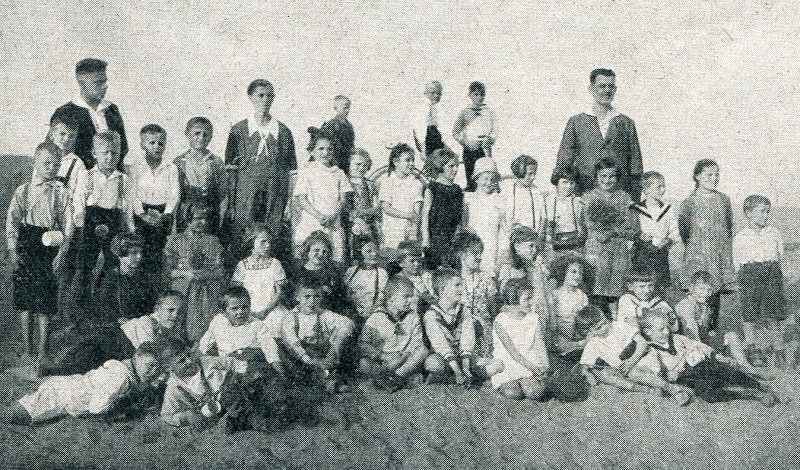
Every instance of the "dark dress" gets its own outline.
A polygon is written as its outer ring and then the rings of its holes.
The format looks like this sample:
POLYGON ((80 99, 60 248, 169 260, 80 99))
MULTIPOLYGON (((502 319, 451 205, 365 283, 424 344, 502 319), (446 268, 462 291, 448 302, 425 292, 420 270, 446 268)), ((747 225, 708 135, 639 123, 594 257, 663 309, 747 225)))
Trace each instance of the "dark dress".
MULTIPOLYGON (((52 117, 62 116, 66 115, 69 119, 78 122, 78 128, 75 145, 74 152, 84 163, 87 170, 91 169, 95 164, 95 160, 92 154, 93 137, 97 132, 88 110, 71 102, 61 105, 54 113, 52 117)), ((121 151, 117 169, 121 171, 124 169, 123 159, 128 152, 128 143, 126 137, 124 125, 121 114, 116 104, 112 104, 105 109, 105 117, 109 130, 115 131, 121 136, 121 151)))
POLYGON ((428 186, 431 196, 431 205, 429 215, 429 231, 430 237, 429 258, 429 268, 433 268, 447 264, 452 239, 457 227, 461 223, 463 203, 463 190, 456 184, 447 185, 432 180, 428 186))

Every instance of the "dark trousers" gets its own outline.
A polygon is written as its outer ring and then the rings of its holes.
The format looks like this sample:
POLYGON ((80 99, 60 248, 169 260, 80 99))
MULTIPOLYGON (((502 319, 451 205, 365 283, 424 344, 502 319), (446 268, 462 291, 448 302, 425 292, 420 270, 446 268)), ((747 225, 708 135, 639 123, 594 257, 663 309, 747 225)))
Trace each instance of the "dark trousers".
POLYGON ((59 251, 59 247, 49 247, 42 244, 42 235, 50 229, 25 224, 20 226, 17 245, 18 265, 13 276, 13 301, 15 309, 50 315, 57 310, 57 299, 58 283, 52 267, 53 260, 59 251))
MULTIPOLYGON (((151 226, 138 216, 134 219, 136 232, 140 234, 144 240, 141 263, 144 271, 151 275, 161 275, 163 268, 162 258, 168 235, 172 228, 172 220, 163 220, 161 225, 157 226, 151 226)), ((166 205, 153 205, 143 204, 143 209, 146 211, 153 209, 163 214, 166 205)))
POLYGON ((727 386, 737 386, 757 392, 765 390, 758 381, 735 368, 711 359, 707 359, 699 364, 689 369, 676 382, 694 389, 696 396, 707 402, 721 402, 744 398, 748 398, 748 395, 723 389, 727 386))
POLYGON ((485 153, 483 149, 473 150, 463 149, 463 160, 467 182, 466 191, 474 191, 476 188, 476 184, 472 177, 474 172, 475 162, 480 158, 484 157, 485 153))

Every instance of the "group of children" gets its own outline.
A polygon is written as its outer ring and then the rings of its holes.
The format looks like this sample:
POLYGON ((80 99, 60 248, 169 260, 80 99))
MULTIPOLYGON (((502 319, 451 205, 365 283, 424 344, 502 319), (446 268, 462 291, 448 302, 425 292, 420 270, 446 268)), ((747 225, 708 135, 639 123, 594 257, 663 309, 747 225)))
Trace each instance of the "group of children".
MULTIPOLYGON (((58 416, 102 413, 133 391, 161 387, 163 420, 177 426, 213 421, 224 414, 231 429, 266 429, 295 418, 309 388, 335 393, 350 389, 360 375, 389 393, 423 381, 474 385, 488 380, 504 397, 578 400, 595 380, 625 389, 664 394, 684 405, 693 394, 714 401, 729 384, 747 390, 736 394, 771 404, 775 399, 752 365, 793 363, 785 353, 786 319, 780 263, 783 249, 780 233, 768 224, 770 200, 752 195, 743 202, 748 226, 734 237, 730 199, 716 190, 720 167, 712 160, 700 160, 694 169, 695 191, 677 208, 664 202, 664 177, 652 171, 641 176, 642 201, 617 188, 618 164, 605 157, 596 162, 595 189, 576 195, 577 174, 568 170, 552 175, 553 193, 536 187, 537 160, 524 154, 512 162, 512 180, 503 180, 491 155, 491 115, 481 107, 486 88, 473 84, 469 92, 476 106, 459 118, 464 160, 444 146, 424 155, 422 172, 415 170, 416 152, 409 144, 392 147, 386 176, 377 182, 367 176, 372 164, 368 151, 355 147, 347 97, 336 97, 337 120, 309 130, 308 159, 289 186, 291 240, 275 232, 273 220, 251 221, 244 232, 232 234, 223 230, 232 192, 245 189, 241 168, 278 154, 277 131, 264 130, 265 147, 250 160, 226 164, 207 149, 213 130, 208 118, 190 118, 185 130, 190 149, 172 161, 163 158, 167 132, 156 124, 141 128, 142 161, 119 168, 121 137, 114 131, 100 131, 92 139, 93 168, 72 155, 77 125, 66 116, 53 116, 48 140, 35 149, 33 178, 15 191, 5 224, 9 259, 14 270, 14 305, 21 313, 25 360, 38 374, 50 374, 37 391, 0 412, 6 422, 31 422, 58 416), (673 307, 663 299, 681 288, 670 273, 669 248, 680 240, 684 243, 688 294, 673 307), (48 346, 50 316, 59 311, 82 339, 54 354, 48 346), (738 291, 742 314, 719 311, 721 293, 738 291), (454 182, 469 152, 469 192, 454 182), (34 355, 31 312, 38 318, 39 344, 34 355), (226 237, 242 238, 243 249, 226 237)), ((271 86, 256 81, 249 92, 257 112, 271 92, 271 86)))

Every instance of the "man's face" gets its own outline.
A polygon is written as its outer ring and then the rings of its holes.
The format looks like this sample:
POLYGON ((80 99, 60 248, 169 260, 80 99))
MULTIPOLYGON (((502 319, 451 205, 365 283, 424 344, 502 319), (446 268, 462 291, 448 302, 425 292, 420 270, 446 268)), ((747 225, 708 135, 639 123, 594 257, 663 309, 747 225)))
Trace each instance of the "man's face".
POLYGON ((81 74, 76 77, 79 85, 82 96, 89 101, 100 100, 104 98, 108 87, 106 73, 104 72, 96 72, 92 73, 81 74))
POLYGON ((596 104, 607 106, 610 106, 614 98, 615 92, 616 92, 615 77, 611 76, 598 75, 595 79, 594 83, 589 85, 589 89, 593 96, 596 104))

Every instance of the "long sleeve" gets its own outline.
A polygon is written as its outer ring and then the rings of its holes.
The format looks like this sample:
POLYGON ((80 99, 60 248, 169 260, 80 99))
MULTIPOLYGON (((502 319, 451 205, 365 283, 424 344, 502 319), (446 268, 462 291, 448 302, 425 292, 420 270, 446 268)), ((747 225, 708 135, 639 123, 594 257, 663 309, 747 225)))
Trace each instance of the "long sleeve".
POLYGON ((295 326, 295 312, 290 312, 289 314, 285 315, 281 330, 281 336, 283 340, 296 356, 298 358, 305 356, 306 352, 301 343, 299 338, 298 338, 295 326))
POLYGON ((632 119, 628 119, 630 127, 629 142, 630 146, 629 151, 630 165, 629 167, 631 176, 640 176, 643 172, 643 167, 642 156, 638 138, 637 130, 634 122, 632 119))
POLYGON ((378 331, 372 326, 368 320, 361 332, 358 343, 362 356, 373 360, 377 360, 381 357, 382 351, 382 340, 378 331))
POLYGON ((180 200, 180 193, 179 170, 172 162, 169 162, 167 180, 168 187, 167 188, 168 194, 164 214, 173 214, 180 200))
POLYGON ((88 405, 88 413, 95 415, 103 414, 109 410, 114 403, 125 395, 130 392, 131 386, 132 372, 121 362, 112 360, 105 363, 100 369, 90 372, 92 388, 88 405))
POLYGON ((238 163, 238 159, 243 156, 242 142, 244 138, 239 124, 235 124, 229 132, 226 147, 224 160, 226 164, 233 164, 238 163))
POLYGON ((729 238, 727 239, 732 239, 734 235, 733 230, 733 213, 730 199, 728 196, 722 195, 723 202, 725 210, 725 220, 727 233, 729 238))
POLYGON ((8 209, 6 223, 6 229, 7 249, 10 251, 16 251, 19 234, 19 227, 21 227, 25 201, 24 200, 25 186, 29 184, 28 182, 24 185, 19 187, 14 193, 8 209))
POLYGON ((684 245, 688 244, 689 242, 691 231, 691 224, 692 212, 693 212, 691 199, 689 198, 683 201, 680 207, 678 218, 678 231, 681 239, 684 245))
POLYGON ((577 133, 575 129, 575 118, 570 118, 567 123, 565 128, 557 155, 557 158, 554 173, 559 173, 573 167, 578 145, 577 140, 578 140, 577 133))
POLYGON ((212 346, 216 344, 215 329, 217 323, 217 317, 215 317, 210 324, 208 329, 201 338, 198 343, 198 351, 202 354, 208 354, 208 353, 212 346))
POLYGON ((465 116, 466 116, 466 110, 462 110, 458 115, 454 123, 453 132, 452 131, 453 138, 459 142, 463 142, 464 138, 463 132, 467 124, 465 116))
POLYGON ((450 341, 448 332, 445 330, 444 326, 439 323, 436 312, 430 309, 424 314, 424 327, 431 345, 432 351, 441 355, 447 361, 457 359, 450 341))

